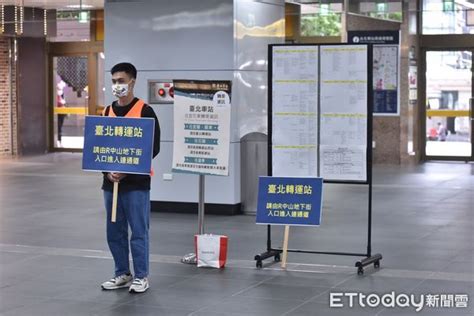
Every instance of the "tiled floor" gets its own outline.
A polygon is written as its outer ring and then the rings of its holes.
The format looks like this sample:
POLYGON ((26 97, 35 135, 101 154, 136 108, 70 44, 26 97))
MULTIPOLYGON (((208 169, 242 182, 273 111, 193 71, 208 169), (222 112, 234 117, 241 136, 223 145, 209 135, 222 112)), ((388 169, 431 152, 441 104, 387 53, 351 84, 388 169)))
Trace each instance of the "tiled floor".
MULTIPOLYGON (((229 265, 223 270, 200 269, 179 263, 180 257, 193 250, 192 242, 197 220, 197 215, 153 213, 151 223, 151 288, 146 294, 132 295, 125 290, 109 292, 101 291, 98 284, 112 276, 113 264, 105 240, 105 223, 99 175, 80 171, 80 154, 55 154, 16 160, 0 159, 0 315, 383 315, 474 315, 474 295, 474 165, 461 163, 429 163, 411 168, 374 167, 374 211, 373 252, 383 253, 380 271, 369 267, 363 276, 357 276, 353 263, 361 258, 290 253, 288 269, 284 272, 278 264, 266 260, 263 269, 256 269, 253 257, 265 249, 265 227, 255 225, 255 216, 206 216, 206 231, 229 235, 229 265), (343 308, 330 308, 329 294, 357 292, 384 295, 393 291, 397 294, 413 294, 418 301, 421 294, 437 294, 470 295, 467 307, 432 308, 427 301, 420 314, 413 307, 361 307, 356 299, 351 309, 346 296, 343 308)), ((324 193, 323 225, 318 228, 292 228, 290 234, 290 248, 332 251, 366 252, 366 186, 326 185, 324 193)), ((272 240, 277 247, 282 242, 282 228, 273 228, 272 240)))

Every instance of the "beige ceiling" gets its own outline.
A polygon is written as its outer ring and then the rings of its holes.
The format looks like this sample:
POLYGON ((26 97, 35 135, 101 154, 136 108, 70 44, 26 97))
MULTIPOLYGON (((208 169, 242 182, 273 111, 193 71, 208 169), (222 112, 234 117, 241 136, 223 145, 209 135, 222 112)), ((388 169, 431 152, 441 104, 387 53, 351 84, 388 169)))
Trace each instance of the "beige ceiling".
MULTIPOLYGON (((67 6, 74 5, 79 6, 81 0, 2 0, 1 3, 5 5, 22 5, 28 7, 36 7, 48 9, 56 9, 63 10, 67 9, 69 10, 73 10, 75 9, 67 6)), ((82 5, 83 3, 85 9, 87 5, 93 8, 87 7, 87 9, 103 9, 104 5, 104 0, 82 0, 82 5)))

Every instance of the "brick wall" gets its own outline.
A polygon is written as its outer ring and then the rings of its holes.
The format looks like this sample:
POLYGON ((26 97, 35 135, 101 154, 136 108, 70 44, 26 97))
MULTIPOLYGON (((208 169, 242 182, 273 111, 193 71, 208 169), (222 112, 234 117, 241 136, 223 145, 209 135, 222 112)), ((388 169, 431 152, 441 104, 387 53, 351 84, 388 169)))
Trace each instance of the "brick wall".
POLYGON ((17 113, 16 90, 16 70, 14 66, 13 70, 13 74, 11 82, 9 76, 9 43, 10 39, 6 37, 0 37, 0 156, 17 155, 17 113), (10 103, 10 90, 12 86, 12 90, 13 112, 10 103), (13 153, 12 151, 11 144, 12 132, 14 141, 13 146, 13 153), (13 128, 11 125, 11 120, 13 114, 13 128))

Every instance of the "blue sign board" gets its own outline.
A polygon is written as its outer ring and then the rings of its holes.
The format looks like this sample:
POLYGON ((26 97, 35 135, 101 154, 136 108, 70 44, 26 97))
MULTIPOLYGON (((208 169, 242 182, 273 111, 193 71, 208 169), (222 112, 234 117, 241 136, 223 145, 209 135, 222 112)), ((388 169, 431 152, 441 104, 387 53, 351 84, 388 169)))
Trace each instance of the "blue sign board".
POLYGON ((300 226, 319 226, 321 222, 322 206, 322 192, 323 178, 304 178, 282 177, 259 177, 259 184, 257 214, 257 224, 287 225, 300 226))
POLYGON ((154 130, 154 118, 132 118, 116 117, 86 116, 85 123, 83 158, 83 162, 82 169, 90 171, 95 171, 116 172, 138 174, 150 174, 152 161, 154 130))
POLYGON ((373 112, 376 113, 393 114, 397 114, 398 112, 397 104, 398 102, 397 90, 374 90, 374 99, 373 112))

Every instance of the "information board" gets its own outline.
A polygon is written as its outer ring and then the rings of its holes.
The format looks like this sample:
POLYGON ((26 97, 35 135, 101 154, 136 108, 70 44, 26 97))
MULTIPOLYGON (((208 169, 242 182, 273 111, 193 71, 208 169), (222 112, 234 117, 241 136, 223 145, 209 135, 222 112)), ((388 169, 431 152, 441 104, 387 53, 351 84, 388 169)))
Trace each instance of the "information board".
POLYGON ((372 84, 373 92, 373 111, 374 115, 387 116, 395 116, 399 115, 398 96, 399 68, 399 31, 348 31, 348 43, 373 44, 373 56, 372 60, 373 74, 372 84))
POLYGON ((366 182, 368 169, 368 124, 369 120, 368 105, 369 82, 368 45, 352 44, 354 45, 341 44, 343 45, 271 45, 271 65, 270 69, 271 83, 271 137, 272 146, 271 159, 273 176, 311 177, 322 176, 324 180, 366 182))
POLYGON ((230 130, 231 102, 231 81, 207 81, 185 80, 174 80, 174 126, 173 171, 201 174, 228 176, 229 170, 230 130))
POLYGON ((373 51, 373 86, 374 108, 374 114, 379 115, 398 115, 398 49, 399 51, 398 45, 375 45, 373 51))

